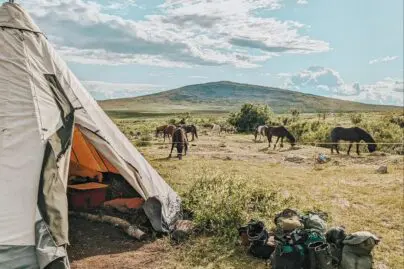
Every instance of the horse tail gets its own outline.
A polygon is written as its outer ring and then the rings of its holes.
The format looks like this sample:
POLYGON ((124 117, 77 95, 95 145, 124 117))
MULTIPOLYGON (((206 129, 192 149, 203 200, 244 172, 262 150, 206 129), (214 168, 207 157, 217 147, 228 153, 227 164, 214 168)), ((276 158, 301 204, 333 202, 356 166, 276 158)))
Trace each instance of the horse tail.
POLYGON ((332 129, 330 134, 331 142, 337 142, 339 139, 338 131, 337 130, 339 129, 335 128, 333 129, 332 129))

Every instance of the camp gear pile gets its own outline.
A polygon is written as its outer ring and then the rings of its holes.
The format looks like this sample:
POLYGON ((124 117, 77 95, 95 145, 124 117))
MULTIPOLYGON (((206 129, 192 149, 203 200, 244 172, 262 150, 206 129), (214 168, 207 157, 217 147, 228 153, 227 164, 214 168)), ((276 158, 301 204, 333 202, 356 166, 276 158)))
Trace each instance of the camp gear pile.
POLYGON ((344 227, 334 227, 327 230, 327 214, 323 212, 309 212, 306 214, 301 214, 296 210, 290 209, 286 209, 276 215, 274 220, 275 228, 273 232, 268 232, 262 221, 252 220, 245 226, 238 229, 240 237, 246 246, 248 246, 248 251, 252 256, 268 260, 274 269, 371 269, 373 261, 371 253, 374 247, 379 243, 379 239, 374 235, 369 232, 362 231, 346 235, 344 227))

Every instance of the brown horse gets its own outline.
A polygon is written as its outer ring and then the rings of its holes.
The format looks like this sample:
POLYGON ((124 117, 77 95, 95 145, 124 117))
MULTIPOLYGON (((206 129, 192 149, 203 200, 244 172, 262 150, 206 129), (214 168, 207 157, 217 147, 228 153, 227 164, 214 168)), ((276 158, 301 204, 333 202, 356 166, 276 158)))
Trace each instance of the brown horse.
POLYGON ((174 132, 177 127, 174 125, 169 125, 164 129, 163 133, 164 143, 165 141, 166 135, 169 139, 171 135, 171 138, 174 132))
POLYGON ((195 137, 198 139, 197 129, 195 125, 191 124, 192 125, 187 125, 183 124, 178 127, 180 127, 184 129, 186 135, 186 137, 188 133, 191 133, 192 135, 192 140, 190 141, 194 141, 195 137))
POLYGON ((289 141, 292 147, 295 145, 296 141, 295 137, 283 126, 276 127, 270 126, 269 125, 266 133, 269 145, 267 146, 269 147, 271 146, 272 138, 272 136, 277 136, 277 140, 276 141, 273 149, 277 148, 276 147, 277 142, 278 144, 279 139, 281 139, 281 143, 280 146, 282 149, 283 145, 283 140, 285 136, 289 141))
POLYGON ((171 157, 174 146, 176 146, 177 150, 177 156, 181 161, 182 157, 182 153, 184 149, 184 155, 186 156, 188 148, 188 141, 186 135, 186 134, 183 128, 179 127, 174 130, 172 137, 172 145, 171 150, 169 156, 170 159, 171 157))
POLYGON ((169 125, 161 125, 163 126, 156 127, 156 131, 155 136, 158 137, 159 133, 164 133, 164 131, 167 127, 169 125))

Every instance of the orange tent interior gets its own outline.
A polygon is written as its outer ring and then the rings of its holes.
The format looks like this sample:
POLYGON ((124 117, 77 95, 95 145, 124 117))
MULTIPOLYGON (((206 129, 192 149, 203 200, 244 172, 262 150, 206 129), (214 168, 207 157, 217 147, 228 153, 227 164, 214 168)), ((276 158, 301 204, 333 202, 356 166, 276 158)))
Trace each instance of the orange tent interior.
MULTIPOLYGON (((69 178, 79 177, 97 179, 98 183, 94 182, 79 184, 68 185, 69 202, 75 208, 96 207, 102 204, 105 200, 105 191, 108 185, 102 184, 104 180, 102 173, 108 173, 119 174, 119 172, 85 137, 77 126, 74 129, 72 150, 70 155, 69 178), (91 201, 89 206, 87 205, 88 201, 91 201)), ((118 199, 114 199, 108 202, 109 206, 133 208, 138 208, 143 204, 144 200, 141 198, 120 198, 118 199)), ((72 181, 70 179, 68 184, 72 181)))
POLYGON ((109 172, 119 174, 118 170, 100 153, 96 150, 94 146, 87 140, 80 130, 76 126, 74 130, 73 139, 72 151, 70 156, 70 160, 69 177, 76 176, 84 177, 97 178, 99 182, 103 182, 102 172, 109 172))

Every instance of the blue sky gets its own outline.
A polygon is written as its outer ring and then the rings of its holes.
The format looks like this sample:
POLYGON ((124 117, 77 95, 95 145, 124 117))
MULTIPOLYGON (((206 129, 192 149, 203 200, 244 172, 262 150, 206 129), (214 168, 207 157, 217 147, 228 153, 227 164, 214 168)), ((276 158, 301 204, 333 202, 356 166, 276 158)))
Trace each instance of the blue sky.
POLYGON ((190 84, 224 80, 278 87, 344 99, 370 103, 403 105, 403 0, 234 0, 115 0, 92 1, 78 0, 27 0, 22 3, 77 76, 97 99, 137 96, 190 84))

